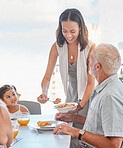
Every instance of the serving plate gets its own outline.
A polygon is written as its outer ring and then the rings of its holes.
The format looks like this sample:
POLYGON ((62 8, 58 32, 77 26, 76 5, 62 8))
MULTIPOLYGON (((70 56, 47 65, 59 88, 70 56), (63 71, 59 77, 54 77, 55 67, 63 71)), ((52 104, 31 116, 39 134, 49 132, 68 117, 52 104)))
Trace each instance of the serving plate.
POLYGON ((74 104, 74 106, 68 107, 59 108, 60 105, 64 105, 66 103, 59 104, 54 106, 54 109, 56 109, 60 112, 63 113, 67 113, 67 112, 75 109, 78 104, 75 102, 69 102, 66 104, 74 104))
POLYGON ((40 131, 38 130, 43 131, 48 131, 53 130, 58 124, 65 123, 61 121, 48 121, 52 123, 51 125, 47 125, 42 127, 40 125, 39 127, 37 123, 31 124, 29 126, 34 129, 40 131))

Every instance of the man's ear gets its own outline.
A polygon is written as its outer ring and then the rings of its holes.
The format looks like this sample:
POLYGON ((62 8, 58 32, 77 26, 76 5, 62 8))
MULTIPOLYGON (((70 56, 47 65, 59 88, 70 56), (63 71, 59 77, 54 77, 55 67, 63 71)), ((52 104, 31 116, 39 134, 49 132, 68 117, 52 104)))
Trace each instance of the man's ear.
POLYGON ((100 63, 97 63, 96 66, 96 71, 99 71, 102 67, 100 63))

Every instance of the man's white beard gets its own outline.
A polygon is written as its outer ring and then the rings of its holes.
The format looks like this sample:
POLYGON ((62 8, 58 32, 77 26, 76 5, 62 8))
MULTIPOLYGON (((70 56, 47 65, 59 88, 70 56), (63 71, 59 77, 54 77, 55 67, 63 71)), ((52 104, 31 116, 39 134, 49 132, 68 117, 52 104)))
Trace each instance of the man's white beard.
POLYGON ((89 69, 89 74, 90 74, 95 77, 95 72, 94 74, 95 68, 96 63, 94 63, 94 64, 91 68, 91 65, 89 69))

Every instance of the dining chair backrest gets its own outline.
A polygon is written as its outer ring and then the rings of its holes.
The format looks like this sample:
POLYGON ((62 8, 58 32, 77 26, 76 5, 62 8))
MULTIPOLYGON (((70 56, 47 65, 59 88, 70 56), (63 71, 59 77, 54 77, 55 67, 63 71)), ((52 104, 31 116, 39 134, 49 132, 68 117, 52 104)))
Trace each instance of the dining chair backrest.
POLYGON ((28 108, 28 110, 31 112, 29 113, 33 115, 36 114, 41 114, 41 107, 40 103, 32 101, 27 101, 19 100, 18 103, 19 104, 23 105, 28 108))

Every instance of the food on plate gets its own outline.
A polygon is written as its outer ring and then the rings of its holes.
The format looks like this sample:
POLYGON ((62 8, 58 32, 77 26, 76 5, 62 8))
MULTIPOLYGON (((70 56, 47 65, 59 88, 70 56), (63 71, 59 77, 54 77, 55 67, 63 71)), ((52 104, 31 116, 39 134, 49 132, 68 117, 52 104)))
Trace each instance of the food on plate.
POLYGON ((38 126, 44 127, 42 126, 44 126, 53 124, 49 121, 39 121, 37 122, 38 126))
POLYGON ((52 102, 55 104, 57 104, 61 102, 61 100, 62 99, 58 98, 54 101, 52 102))
POLYGON ((57 108, 66 108, 75 106, 75 104, 71 103, 67 104, 69 103, 65 103, 65 104, 58 105, 57 108))

